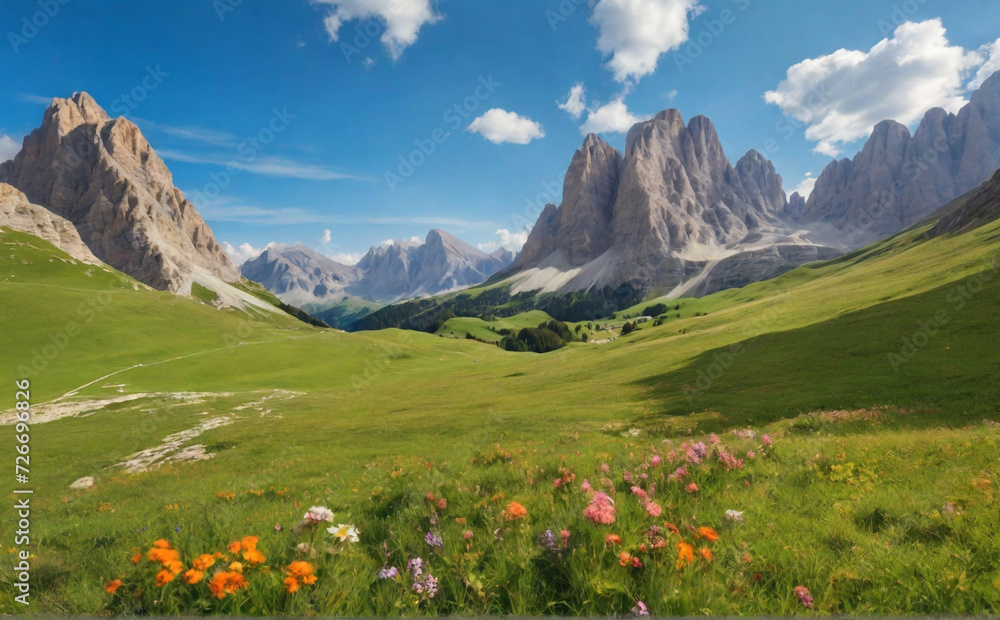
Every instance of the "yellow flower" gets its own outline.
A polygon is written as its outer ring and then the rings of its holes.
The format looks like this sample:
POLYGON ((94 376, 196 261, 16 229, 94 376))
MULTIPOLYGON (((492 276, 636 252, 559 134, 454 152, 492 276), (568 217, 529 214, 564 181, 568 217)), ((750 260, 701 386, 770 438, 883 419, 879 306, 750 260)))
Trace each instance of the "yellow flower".
POLYGON ((234 561, 228 567, 230 571, 238 573, 242 573, 243 569, 243 565, 239 562, 234 561))

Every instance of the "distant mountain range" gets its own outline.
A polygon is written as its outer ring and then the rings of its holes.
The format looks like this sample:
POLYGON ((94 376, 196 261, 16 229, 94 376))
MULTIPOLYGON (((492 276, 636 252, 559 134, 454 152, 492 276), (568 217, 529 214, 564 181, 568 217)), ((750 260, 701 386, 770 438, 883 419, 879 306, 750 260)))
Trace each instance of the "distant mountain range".
POLYGON ((247 278, 262 283, 285 302, 308 309, 320 309, 351 301, 372 302, 380 305, 407 299, 430 296, 465 288, 482 282, 511 263, 513 259, 512 253, 502 248, 490 255, 441 230, 435 229, 429 232, 424 243, 394 241, 375 246, 354 266, 343 265, 302 245, 269 247, 257 258, 244 263, 240 272, 247 278))
MULTIPOLYGON (((994 215, 996 187, 987 183, 1000 166, 1000 75, 990 77, 957 115, 930 109, 915 132, 891 120, 879 124, 855 158, 834 161, 824 170, 807 200, 795 193, 787 198, 774 164, 753 150, 731 165, 711 120, 699 115, 685 123, 677 109, 665 111, 629 130, 623 153, 591 134, 573 156, 565 178, 561 205, 546 205, 517 258, 504 249, 489 255, 440 230, 431 230, 423 243, 393 242, 374 247, 355 265, 343 265, 303 246, 273 246, 237 270, 193 206, 173 184, 172 175, 132 121, 110 118, 86 92, 51 102, 40 127, 27 136, 16 159, 0 165, 0 223, 47 239, 82 261, 103 262, 156 289, 190 296, 197 286, 216 292, 219 306, 270 306, 249 291, 243 277, 262 283, 285 303, 340 319, 361 316, 382 305, 419 298, 413 309, 432 322, 437 302, 427 298, 487 282, 498 285, 482 300, 463 300, 462 312, 490 312, 516 298, 521 305, 546 296, 549 311, 595 317, 650 296, 697 296, 773 277, 804 263, 833 257, 908 228, 951 201, 954 213, 937 227, 950 232, 994 215)), ((410 325, 406 306, 377 311, 362 327, 410 325)))

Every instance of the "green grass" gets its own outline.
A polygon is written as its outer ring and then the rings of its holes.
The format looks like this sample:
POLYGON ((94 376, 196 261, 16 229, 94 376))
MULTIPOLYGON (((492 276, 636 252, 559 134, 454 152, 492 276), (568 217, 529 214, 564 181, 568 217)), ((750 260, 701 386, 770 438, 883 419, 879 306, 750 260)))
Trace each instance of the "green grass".
MULTIPOLYGON (((545 356, 508 353, 482 343, 395 330, 354 334, 310 328, 293 319, 217 310, 192 300, 147 290, 116 272, 75 263, 32 236, 0 232, 0 318, 4 327, 3 377, 30 377, 35 408, 78 388, 65 402, 139 394, 146 396, 31 427, 33 612, 377 614, 624 614, 641 598, 656 615, 806 613, 792 591, 807 586, 821 613, 868 614, 998 613, 1000 581, 997 430, 982 420, 998 420, 996 331, 1000 278, 989 277, 998 255, 996 223, 962 236, 916 243, 920 229, 831 263, 807 266, 771 281, 683 303, 682 317, 602 345, 575 344, 545 356), (176 545, 185 561, 250 534, 259 535, 268 566, 248 569, 250 591, 220 600, 208 598, 206 585, 152 586, 153 566, 128 560, 161 536, 176 545), (322 504, 362 530, 360 543, 311 557, 320 580, 292 596, 281 593, 281 575, 303 537, 290 531, 309 506, 322 504), (175 433, 223 415, 231 422, 188 442, 202 444, 215 457, 130 475, 115 465, 175 433), (700 559, 678 572, 676 538, 660 551, 639 550, 648 527, 668 521, 693 543, 690 526, 717 528, 711 563, 700 559), (376 580, 384 541, 393 565, 420 554, 441 582, 437 597, 420 602, 406 584, 376 580), (660 479, 681 464, 684 442, 708 441, 713 432, 746 463, 732 472, 711 456, 681 483, 660 479), (613 526, 595 526, 584 519, 584 477, 597 487, 604 476, 613 480, 619 518, 613 526), (897 372, 888 357, 942 308, 950 318, 897 372), (622 479, 625 471, 649 474, 663 516, 651 518, 622 479), (571 546, 557 555, 543 550, 537 536, 566 528, 571 546), (525 505, 528 518, 509 523, 500 515, 509 500, 525 505), (103 591, 103 583, 121 576, 128 586, 116 598, 103 591), (446 546, 433 552, 422 540, 429 529, 441 533, 446 546), (88 474, 97 480, 90 491, 69 490, 70 482, 88 474), (622 550, 641 557, 641 570, 618 565, 622 550), (950 298, 975 281, 976 290, 960 309, 950 298), (577 476, 567 488, 552 485, 563 467, 577 476), (728 432, 751 425, 759 435, 744 440, 728 432), (743 525, 725 521, 728 509, 745 511, 743 525), (195 403, 168 395, 177 392, 205 392, 195 403), (447 508, 432 508, 426 494, 446 497, 447 508), (608 533, 622 537, 622 548, 605 548, 608 533), (666 463, 644 471, 655 450, 666 463), (773 449, 762 446, 763 431, 774 437, 773 449)), ((23 612, 7 586, 0 595, 0 612, 23 612)), ((4 561, 0 579, 10 582, 12 561, 4 561)), ((12 541, 9 519, 0 534, 12 541)), ((12 441, 0 453, 10 463, 12 441)))
POLYGON ((195 282, 196 283, 192 283, 192 289, 191 293, 194 298, 211 305, 215 304, 219 298, 218 294, 214 291, 203 286, 195 282))
POLYGON ((465 338, 467 333, 479 339, 490 342, 500 340, 499 331, 503 329, 507 329, 516 331, 524 328, 535 327, 553 319, 547 313, 535 310, 518 314, 508 318, 496 318, 492 321, 488 321, 474 317, 458 317, 447 320, 436 333, 447 337, 460 338, 465 338))

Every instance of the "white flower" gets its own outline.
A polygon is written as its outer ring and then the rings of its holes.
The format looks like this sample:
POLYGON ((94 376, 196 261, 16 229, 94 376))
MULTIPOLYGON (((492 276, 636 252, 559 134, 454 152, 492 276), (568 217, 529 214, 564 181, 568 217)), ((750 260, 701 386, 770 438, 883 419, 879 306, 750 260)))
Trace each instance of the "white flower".
POLYGON ((744 511, 738 511, 730 509, 725 512, 726 518, 734 522, 743 522, 743 517, 744 511))
POLYGON ((326 522, 332 522, 334 518, 334 513, 326 507, 320 506, 315 506, 310 508, 303 518, 304 521, 317 523, 326 522))
POLYGON ((348 541, 354 543, 359 541, 358 532, 353 525, 339 524, 338 526, 329 528, 326 530, 342 542, 348 541))

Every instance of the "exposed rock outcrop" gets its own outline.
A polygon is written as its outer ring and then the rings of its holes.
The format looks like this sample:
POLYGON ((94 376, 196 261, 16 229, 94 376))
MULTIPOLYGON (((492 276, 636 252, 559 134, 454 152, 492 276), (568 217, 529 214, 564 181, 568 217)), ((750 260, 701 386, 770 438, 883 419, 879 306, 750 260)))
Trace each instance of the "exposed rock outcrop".
POLYGON ((0 226, 31 234, 51 243, 74 258, 83 262, 97 265, 102 264, 82 241, 76 229, 71 222, 38 205, 31 204, 22 192, 8 184, 0 183, 0 226))

